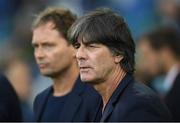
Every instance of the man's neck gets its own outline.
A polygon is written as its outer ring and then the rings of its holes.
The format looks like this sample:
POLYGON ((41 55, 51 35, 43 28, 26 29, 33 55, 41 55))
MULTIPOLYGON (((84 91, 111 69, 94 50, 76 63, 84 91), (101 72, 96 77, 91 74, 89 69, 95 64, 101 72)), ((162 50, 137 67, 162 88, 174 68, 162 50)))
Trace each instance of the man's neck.
POLYGON ((53 94, 55 96, 62 96, 68 94, 72 89, 73 88, 77 78, 79 74, 79 70, 77 64, 75 63, 73 64, 72 64, 70 68, 62 73, 62 74, 54 78, 53 79, 54 84, 53 85, 53 91, 54 89, 53 94))
POLYGON ((96 90, 101 94, 103 101, 103 108, 102 112, 103 111, 105 107, 113 93, 115 91, 117 87, 120 83, 122 79, 123 79, 126 74, 126 72, 119 67, 118 66, 112 75, 107 81, 103 82, 102 83, 95 86, 96 90))

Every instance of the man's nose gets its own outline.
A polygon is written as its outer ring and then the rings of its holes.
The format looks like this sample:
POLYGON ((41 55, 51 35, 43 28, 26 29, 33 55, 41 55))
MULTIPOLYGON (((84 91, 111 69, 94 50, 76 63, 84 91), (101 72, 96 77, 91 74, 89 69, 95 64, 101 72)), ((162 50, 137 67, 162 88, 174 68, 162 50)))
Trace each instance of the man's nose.
POLYGON ((85 59, 86 57, 86 53, 85 49, 81 46, 76 50, 76 56, 77 60, 85 59))
POLYGON ((39 59, 43 58, 45 55, 44 51, 40 48, 39 48, 35 50, 35 57, 39 59))

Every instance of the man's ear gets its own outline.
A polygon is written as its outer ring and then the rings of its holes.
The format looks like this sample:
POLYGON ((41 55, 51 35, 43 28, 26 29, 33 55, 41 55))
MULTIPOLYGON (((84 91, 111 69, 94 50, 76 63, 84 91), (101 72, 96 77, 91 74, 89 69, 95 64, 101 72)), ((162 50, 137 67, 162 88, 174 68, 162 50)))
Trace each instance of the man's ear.
POLYGON ((116 58, 114 59, 116 64, 120 63, 120 62, 124 57, 122 55, 118 55, 114 57, 116 58))

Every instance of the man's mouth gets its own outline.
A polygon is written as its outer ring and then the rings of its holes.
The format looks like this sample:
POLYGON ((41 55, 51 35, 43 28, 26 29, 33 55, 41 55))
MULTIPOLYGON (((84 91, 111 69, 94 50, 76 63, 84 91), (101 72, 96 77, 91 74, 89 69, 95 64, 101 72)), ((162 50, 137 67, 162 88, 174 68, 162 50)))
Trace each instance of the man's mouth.
POLYGON ((42 69, 47 67, 47 64, 43 64, 45 63, 37 65, 40 66, 38 67, 42 69))
POLYGON ((92 67, 80 67, 80 72, 88 72, 91 68, 92 67))

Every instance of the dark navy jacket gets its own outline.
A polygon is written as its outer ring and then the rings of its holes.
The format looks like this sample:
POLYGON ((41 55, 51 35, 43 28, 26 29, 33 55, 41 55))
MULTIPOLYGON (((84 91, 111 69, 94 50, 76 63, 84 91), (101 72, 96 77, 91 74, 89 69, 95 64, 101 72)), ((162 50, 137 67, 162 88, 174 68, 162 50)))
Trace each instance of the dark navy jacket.
POLYGON ((171 119, 171 115, 166 107, 151 89, 141 83, 135 82, 134 78, 130 75, 126 75, 120 83, 108 102, 102 115, 101 121, 104 122, 111 122, 116 121, 114 122, 125 121, 168 121, 171 119))
POLYGON ((18 97, 14 89, 10 83, 4 75, 0 74, 0 122, 4 121, 2 122, 22 121, 21 111, 20 104, 18 97))
MULTIPOLYGON (((86 84, 81 82, 79 78, 78 78, 74 87, 72 91, 69 96, 68 96, 60 115, 60 112, 58 121, 61 122, 71 122, 76 121, 78 122, 93 121, 95 120, 96 112, 98 109, 98 105, 100 104, 101 100, 101 98, 99 94, 90 86, 86 84)), ((35 120, 37 121, 41 121, 41 118, 47 102, 48 97, 51 93, 53 88, 51 86, 37 96, 34 102, 34 106, 35 120)), ((53 104, 52 107, 53 109, 53 104)))
POLYGON ((172 87, 165 97, 165 101, 171 113, 172 113, 173 121, 180 121, 180 71, 175 79, 172 87))

